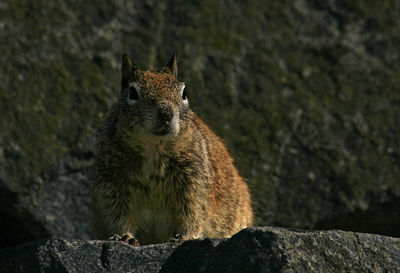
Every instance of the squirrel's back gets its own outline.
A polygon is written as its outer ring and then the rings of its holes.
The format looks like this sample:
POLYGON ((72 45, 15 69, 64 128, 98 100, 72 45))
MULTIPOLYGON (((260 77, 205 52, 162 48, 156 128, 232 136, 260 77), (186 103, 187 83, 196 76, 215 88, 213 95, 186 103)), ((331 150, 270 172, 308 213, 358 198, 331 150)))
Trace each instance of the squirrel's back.
POLYGON ((122 67, 121 92, 119 101, 99 135, 96 151, 96 175, 93 187, 96 222, 99 236, 104 238, 116 234, 129 234, 136 237, 142 244, 165 242, 178 234, 184 239, 208 237, 229 237, 241 229, 252 225, 253 217, 249 189, 234 166, 233 161, 222 142, 190 109, 184 88, 184 83, 177 80, 177 68, 174 55, 166 68, 159 71, 142 71, 137 69, 130 58, 124 54, 122 67))

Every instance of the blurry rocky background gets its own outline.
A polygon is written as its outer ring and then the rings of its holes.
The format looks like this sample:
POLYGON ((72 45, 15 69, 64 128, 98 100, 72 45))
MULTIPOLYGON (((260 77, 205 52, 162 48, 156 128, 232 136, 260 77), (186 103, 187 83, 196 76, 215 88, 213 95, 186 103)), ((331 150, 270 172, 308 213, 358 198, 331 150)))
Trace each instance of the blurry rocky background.
POLYGON ((251 187, 258 224, 307 229, 339 229, 375 233, 400 237, 400 4, 397 0, 375 1, 352 0, 236 1, 171 1, 104 1, 24 0, 26 1, 0 1, 0 246, 13 245, 35 239, 53 236, 86 239, 91 238, 89 180, 96 131, 118 97, 120 61, 122 52, 130 54, 140 68, 153 68, 165 65, 173 51, 178 55, 180 79, 185 81, 191 106, 225 141, 236 162, 238 168, 251 187))

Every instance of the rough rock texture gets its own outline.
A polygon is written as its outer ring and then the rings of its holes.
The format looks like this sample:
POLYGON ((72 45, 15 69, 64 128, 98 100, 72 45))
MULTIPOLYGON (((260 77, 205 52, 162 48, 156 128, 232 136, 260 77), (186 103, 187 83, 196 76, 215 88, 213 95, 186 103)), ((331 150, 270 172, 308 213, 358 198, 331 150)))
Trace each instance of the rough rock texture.
POLYGON ((163 263, 174 250, 177 245, 169 244, 154 245, 142 247, 132 247, 122 242, 70 240, 56 238, 32 242, 30 242, 19 246, 6 248, 0 250, 0 272, 87 272, 130 272, 135 273, 150 272, 158 272, 163 263))
POLYGON ((28 243, 20 246, 5 248, 0 251, 0 272, 144 272, 176 273, 181 272, 269 272, 274 273, 287 272, 397 272, 400 267, 400 239, 377 235, 335 231, 293 231, 285 229, 266 227, 244 229, 230 239, 211 239, 187 241, 178 247, 174 244, 162 244, 143 247, 132 247, 120 242, 69 240, 56 238, 28 243))
POLYGON ((154 67, 165 64, 172 52, 177 52, 181 79, 185 80, 192 108, 224 139, 240 170, 251 186, 259 223, 299 228, 339 228, 400 236, 400 210, 392 209, 400 207, 400 50, 400 6, 397 0, 367 2, 362 0, 226 1, 191 1, 175 0, 105 1, 24 0, 0 2, 0 172, 0 212, 1 226, 0 247, 54 235, 69 238, 90 238, 88 176, 92 159, 92 147, 96 130, 118 95, 120 57, 123 52, 129 53, 140 67, 154 67))
POLYGON ((196 241, 189 241, 182 244, 168 259, 163 266, 160 272, 272 272, 384 272, 397 272, 400 267, 400 239, 376 235, 346 232, 342 231, 292 231, 284 229, 265 227, 245 229, 228 240, 218 243, 212 240, 196 241))

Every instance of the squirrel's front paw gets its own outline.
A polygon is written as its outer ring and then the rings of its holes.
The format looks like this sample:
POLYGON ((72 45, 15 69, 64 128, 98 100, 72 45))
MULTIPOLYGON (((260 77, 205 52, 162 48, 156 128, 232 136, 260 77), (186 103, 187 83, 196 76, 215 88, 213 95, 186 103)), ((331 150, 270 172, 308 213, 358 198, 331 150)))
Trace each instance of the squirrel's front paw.
POLYGON ((175 234, 173 238, 170 239, 170 242, 175 243, 181 243, 185 240, 183 240, 183 236, 180 234, 175 234))
POLYGON ((133 246, 140 246, 140 244, 138 240, 130 233, 126 233, 121 237, 120 235, 116 234, 109 238, 109 240, 117 241, 121 241, 133 246))

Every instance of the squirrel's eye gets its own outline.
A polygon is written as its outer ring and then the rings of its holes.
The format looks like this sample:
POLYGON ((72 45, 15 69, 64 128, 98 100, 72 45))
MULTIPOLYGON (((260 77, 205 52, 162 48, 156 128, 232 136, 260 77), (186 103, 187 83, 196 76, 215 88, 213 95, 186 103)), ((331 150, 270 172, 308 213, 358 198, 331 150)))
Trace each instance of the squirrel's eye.
POLYGON ((139 98, 139 96, 138 92, 135 87, 131 86, 128 89, 128 103, 131 105, 135 103, 136 103, 139 98))

